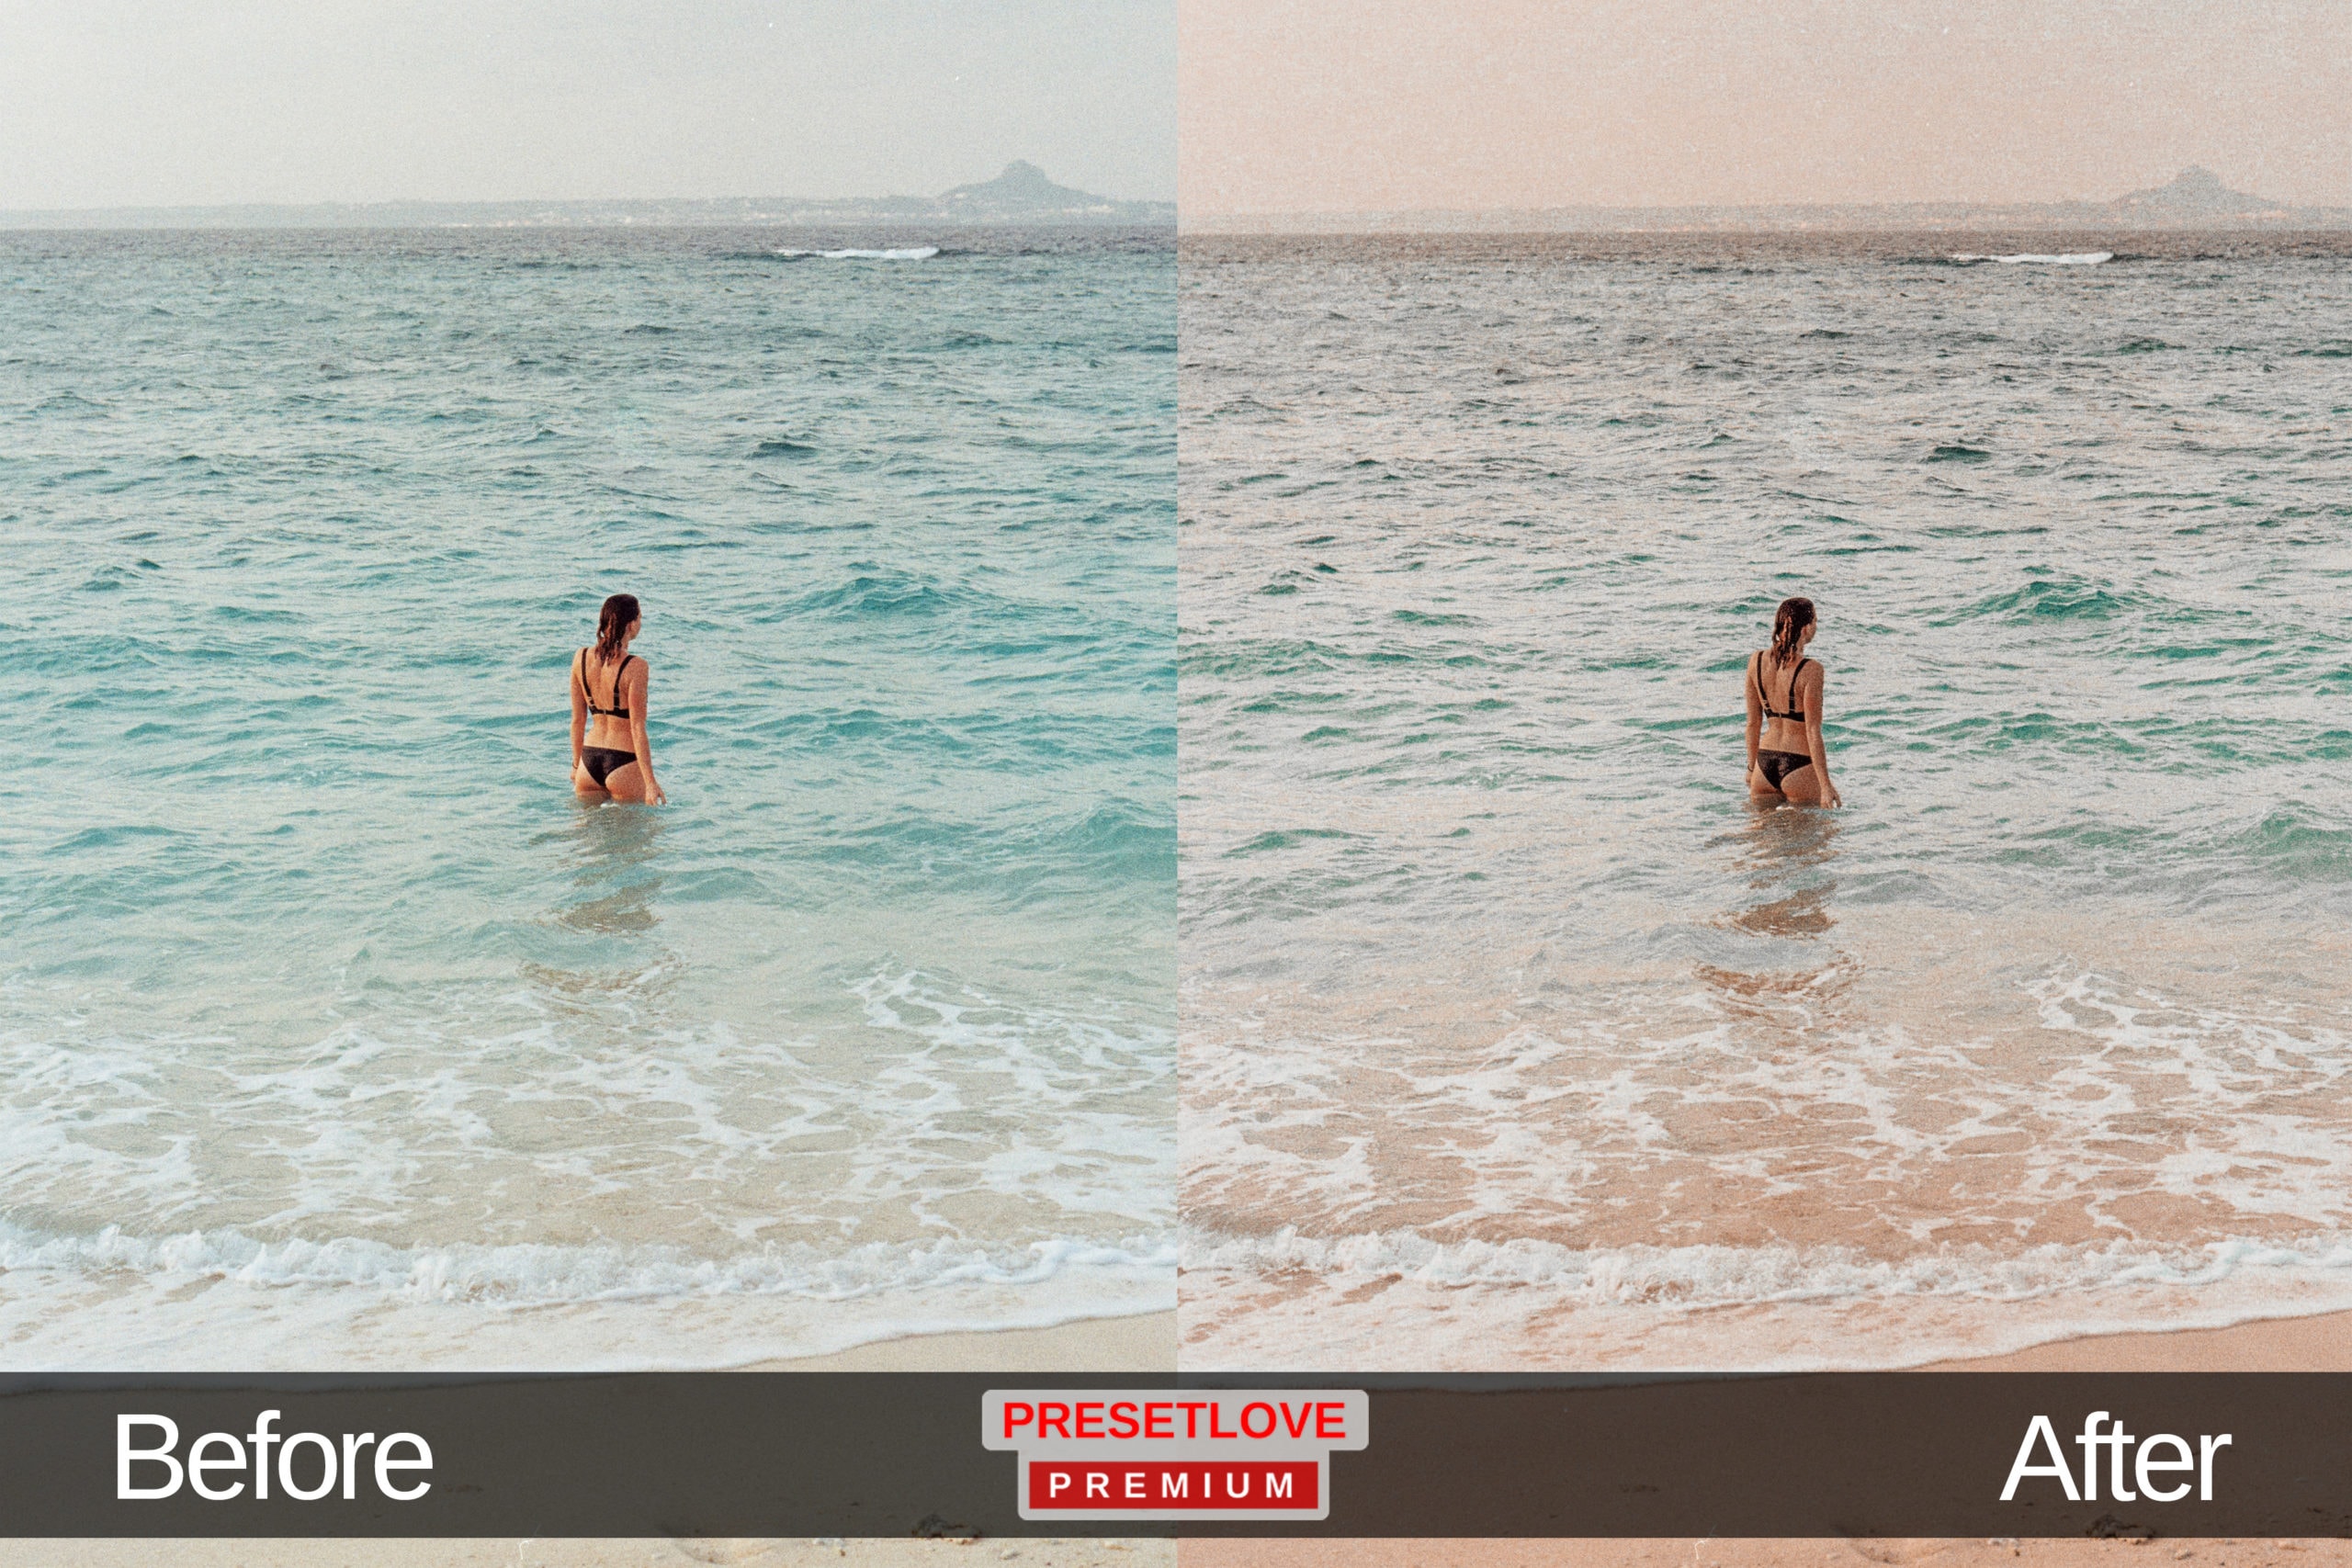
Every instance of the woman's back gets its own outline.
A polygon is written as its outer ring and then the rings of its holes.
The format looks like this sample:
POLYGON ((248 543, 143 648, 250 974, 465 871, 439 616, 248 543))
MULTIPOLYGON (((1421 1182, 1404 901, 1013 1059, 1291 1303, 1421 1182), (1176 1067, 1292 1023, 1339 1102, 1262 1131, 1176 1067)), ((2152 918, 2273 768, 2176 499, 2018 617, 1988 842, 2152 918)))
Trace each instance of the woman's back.
POLYGON ((582 648, 576 658, 575 670, 591 717, 592 732, 605 738, 628 741, 630 717, 630 665, 644 663, 632 653, 623 652, 616 660, 601 660, 594 647, 582 648))
POLYGON ((1806 718, 1804 695, 1800 689, 1807 665, 1813 662, 1808 656, 1799 654, 1792 664, 1782 664, 1768 648, 1752 656, 1758 690, 1769 726, 1775 727, 1784 722, 1802 727, 1806 718), (1782 694, 1776 703, 1772 693, 1777 686, 1782 694))

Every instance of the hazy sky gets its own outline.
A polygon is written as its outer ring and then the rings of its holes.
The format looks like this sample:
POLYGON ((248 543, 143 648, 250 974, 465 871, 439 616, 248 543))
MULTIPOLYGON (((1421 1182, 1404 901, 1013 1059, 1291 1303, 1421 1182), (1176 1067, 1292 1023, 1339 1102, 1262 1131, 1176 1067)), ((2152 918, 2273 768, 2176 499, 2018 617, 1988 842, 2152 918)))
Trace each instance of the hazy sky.
POLYGON ((1061 183, 1119 197, 1167 199, 1175 196, 1176 0, 0 0, 0 209, 274 201, 921 194, 993 175, 1016 157, 1034 161, 1061 183))
POLYGON ((1183 0, 1181 32, 1181 200, 1188 219, 1236 212, 1928 199, 2032 200, 2108 197, 2165 181, 2191 163, 2210 166, 2234 187, 2299 203, 2352 206, 2352 6, 2335 0, 1183 0))

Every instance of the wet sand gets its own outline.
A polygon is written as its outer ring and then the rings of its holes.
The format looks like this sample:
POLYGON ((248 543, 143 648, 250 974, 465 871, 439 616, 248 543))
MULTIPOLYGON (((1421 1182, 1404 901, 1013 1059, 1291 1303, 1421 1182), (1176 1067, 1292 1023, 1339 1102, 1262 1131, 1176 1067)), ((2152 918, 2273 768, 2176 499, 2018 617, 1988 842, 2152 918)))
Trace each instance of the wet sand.
POLYGON ((2352 1371, 2352 1312, 2238 1324, 2223 1328, 2127 1333, 2062 1340, 2000 1356, 1938 1362, 1921 1371, 2352 1371))
POLYGON ((1046 1328, 931 1335, 881 1341, 830 1355, 756 1363, 748 1371, 986 1371, 1051 1372, 1172 1371, 1177 1364, 1177 1314, 1171 1311, 1124 1317, 1089 1320, 1046 1328))

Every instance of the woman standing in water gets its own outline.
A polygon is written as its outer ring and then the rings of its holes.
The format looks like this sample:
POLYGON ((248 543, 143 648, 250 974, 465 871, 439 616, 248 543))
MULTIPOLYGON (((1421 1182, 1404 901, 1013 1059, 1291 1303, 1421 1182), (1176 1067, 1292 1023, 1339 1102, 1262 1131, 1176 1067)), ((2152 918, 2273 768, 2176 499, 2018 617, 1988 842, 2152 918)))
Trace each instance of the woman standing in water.
POLYGON ((1821 730, 1824 684, 1823 668, 1803 653, 1817 631, 1815 607, 1808 598, 1793 597, 1783 601, 1777 611, 1770 648, 1755 654, 1747 663, 1746 682, 1747 777, 1752 797, 1807 806, 1838 807, 1842 799, 1830 778, 1821 730))
POLYGON ((582 798, 666 805, 666 797, 654 774, 647 728, 649 666, 627 649, 641 626, 639 601, 630 594, 615 594, 603 603, 595 646, 581 649, 571 666, 571 733, 575 789, 582 798))

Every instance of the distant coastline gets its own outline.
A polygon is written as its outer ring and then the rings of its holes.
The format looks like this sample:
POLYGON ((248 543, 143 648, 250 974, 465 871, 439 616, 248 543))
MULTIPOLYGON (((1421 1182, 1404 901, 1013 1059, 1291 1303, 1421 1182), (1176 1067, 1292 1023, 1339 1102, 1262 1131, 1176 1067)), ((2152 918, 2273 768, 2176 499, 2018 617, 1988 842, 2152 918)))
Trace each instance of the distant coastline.
POLYGON ((553 228, 743 226, 798 227, 878 224, 1174 226, 1175 203, 1115 199, 1057 185, 1034 164, 1015 161, 993 180, 959 186, 934 197, 895 196, 867 198, 742 197, 458 202, 409 200, 367 203, 240 204, 200 207, 121 207, 96 209, 0 210, 0 230, 553 228))
POLYGON ((1186 234, 1337 234, 1392 232, 1588 233, 2068 231, 2177 230, 2299 231, 2352 229, 2352 207, 2301 207, 2230 189, 2211 172, 2192 166, 2165 185, 2103 201, 2081 200, 2039 203, 1915 202, 1881 204, 1774 204, 1644 208, 1588 206, 1473 211, 1436 209, 1344 213, 1326 212, 1188 215, 1182 224, 1186 234))

